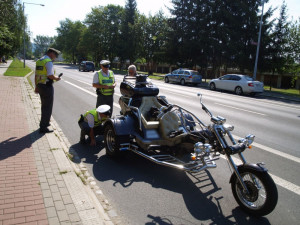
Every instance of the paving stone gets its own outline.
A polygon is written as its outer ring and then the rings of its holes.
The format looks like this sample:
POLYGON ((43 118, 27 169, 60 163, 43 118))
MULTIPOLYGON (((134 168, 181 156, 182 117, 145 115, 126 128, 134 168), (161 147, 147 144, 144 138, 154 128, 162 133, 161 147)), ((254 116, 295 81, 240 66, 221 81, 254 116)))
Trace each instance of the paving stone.
POLYGON ((59 221, 63 222, 61 221, 69 221, 69 217, 66 210, 61 210, 63 211, 57 211, 58 216, 59 220, 59 221))
MULTIPOLYGON (((49 186, 57 184, 56 183, 56 182, 55 178, 50 178, 48 179, 47 179, 49 186)), ((50 190, 51 190, 51 189, 50 188, 50 190)))
POLYGON ((52 197, 55 203, 56 200, 57 201, 62 201, 62 197, 60 193, 61 192, 54 192, 56 193, 52 193, 52 197))
POLYGON ((43 190, 42 193, 44 198, 47 198, 52 196, 51 193, 51 191, 49 190, 43 190))
POLYGON ((75 213, 73 214, 69 214, 70 221, 73 223, 76 222, 80 222, 81 220, 78 214, 79 213, 75 213))
POLYGON ((56 217, 57 217, 56 208, 54 207, 50 207, 46 208, 47 215, 49 218, 56 217))
POLYGON ((49 225, 59 225, 60 224, 59 221, 58 217, 52 217, 54 218, 49 218, 48 221, 49 221, 49 225))
POLYGON ((65 205, 66 209, 68 213, 69 214, 73 214, 77 212, 77 211, 73 203, 71 204, 69 204, 65 205))
POLYGON ((55 206, 54 205, 54 203, 52 198, 44 198, 44 203, 46 208, 49 207, 55 206))
POLYGON ((65 206, 63 202, 64 201, 55 201, 54 203, 56 210, 59 210, 57 211, 61 210, 65 210, 65 206))
POLYGON ((73 203, 72 199, 70 195, 64 195, 66 196, 62 196, 63 201, 65 205, 68 204, 69 204, 73 203))

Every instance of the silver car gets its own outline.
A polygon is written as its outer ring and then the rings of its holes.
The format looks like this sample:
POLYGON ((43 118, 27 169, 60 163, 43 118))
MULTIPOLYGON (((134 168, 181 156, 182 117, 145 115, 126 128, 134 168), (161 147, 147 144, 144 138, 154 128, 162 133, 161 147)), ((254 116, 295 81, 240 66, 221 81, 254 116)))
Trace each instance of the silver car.
POLYGON ((211 90, 215 90, 217 89, 221 90, 232 91, 236 93, 238 95, 242 95, 243 93, 247 94, 254 95, 257 93, 262 93, 264 90, 264 85, 263 83, 258 81, 254 81, 252 77, 246 75, 232 74, 228 74, 216 79, 214 79, 209 82, 209 86, 211 90))
POLYGON ((169 74, 165 75, 165 79, 164 79, 166 83, 172 82, 176 83, 180 83, 181 85, 190 84, 194 85, 195 86, 202 83, 202 76, 200 75, 198 71, 191 70, 185 69, 178 69, 169 74))

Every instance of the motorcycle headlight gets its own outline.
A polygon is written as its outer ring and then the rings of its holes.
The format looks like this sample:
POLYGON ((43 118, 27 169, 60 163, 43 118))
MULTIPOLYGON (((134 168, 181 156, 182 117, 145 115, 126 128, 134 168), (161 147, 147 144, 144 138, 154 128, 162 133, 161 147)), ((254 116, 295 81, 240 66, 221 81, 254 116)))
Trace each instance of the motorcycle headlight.
POLYGON ((224 124, 223 126, 225 130, 229 131, 233 131, 234 130, 234 126, 229 124, 224 124))
POLYGON ((251 145, 254 141, 255 136, 251 134, 247 135, 245 138, 247 139, 248 143, 248 145, 251 145))
POLYGON ((194 146, 194 151, 196 154, 197 155, 202 154, 200 153, 204 151, 204 146, 202 142, 197 142, 194 146))

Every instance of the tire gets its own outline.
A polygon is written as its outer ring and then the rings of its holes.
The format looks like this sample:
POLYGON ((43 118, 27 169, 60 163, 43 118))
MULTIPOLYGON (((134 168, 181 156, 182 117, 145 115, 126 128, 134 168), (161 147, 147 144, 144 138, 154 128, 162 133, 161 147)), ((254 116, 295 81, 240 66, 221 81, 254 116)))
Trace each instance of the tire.
POLYGON ((185 81, 186 80, 182 79, 180 80, 180 84, 184 86, 185 85, 185 81))
POLYGON ((239 86, 238 85, 235 89, 235 93, 238 95, 242 95, 243 93, 243 89, 239 86))
POLYGON ((215 83, 210 83, 210 89, 212 90, 216 90, 216 88, 215 83))
POLYGON ((277 204, 278 198, 278 193, 277 188, 273 180, 270 175, 266 172, 257 171, 252 169, 240 167, 239 170, 240 174, 250 193, 251 194, 247 194, 243 193, 243 189, 237 178, 237 177, 234 173, 233 178, 231 185, 232 191, 235 199, 242 209, 248 213, 255 216, 263 216, 268 214, 272 212, 277 204), (261 188, 258 188, 251 178, 253 176, 261 188))
POLYGON ((120 142, 119 138, 115 133, 115 131, 112 124, 108 124, 104 129, 104 140, 106 151, 106 155, 113 157, 117 157, 121 155, 120 146, 120 142))
POLYGON ((169 78, 167 77, 165 77, 165 83, 169 83, 169 78))

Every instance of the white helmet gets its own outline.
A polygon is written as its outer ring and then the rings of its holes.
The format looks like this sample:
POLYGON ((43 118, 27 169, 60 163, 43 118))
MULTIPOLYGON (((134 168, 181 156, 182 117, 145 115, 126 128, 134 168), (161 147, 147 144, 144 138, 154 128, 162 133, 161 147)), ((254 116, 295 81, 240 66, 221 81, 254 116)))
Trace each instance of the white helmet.
POLYGON ((99 106, 96 110, 98 113, 108 113, 110 109, 110 106, 108 105, 103 105, 99 106))

